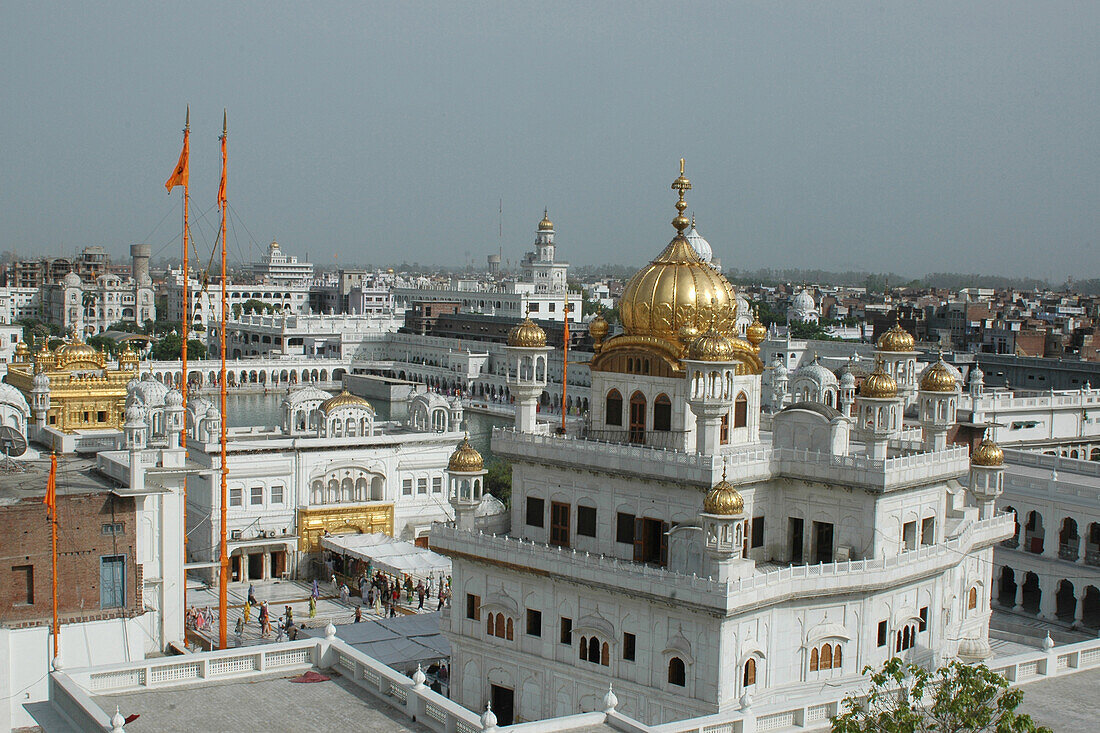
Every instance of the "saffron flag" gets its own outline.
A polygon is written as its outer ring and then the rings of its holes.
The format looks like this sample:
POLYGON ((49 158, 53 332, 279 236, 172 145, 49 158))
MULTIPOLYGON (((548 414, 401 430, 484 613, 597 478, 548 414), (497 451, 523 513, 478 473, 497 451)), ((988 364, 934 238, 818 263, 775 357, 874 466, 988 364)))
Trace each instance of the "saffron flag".
POLYGON ((188 187, 189 179, 189 131, 185 130, 183 146, 178 163, 173 173, 166 182, 165 186, 169 193, 175 186, 181 186, 188 187))
POLYGON ((47 484, 47 490, 43 502, 47 506, 51 516, 56 518, 56 472, 57 464, 56 453, 51 456, 51 466, 47 484))
POLYGON ((219 207, 224 207, 226 203, 227 173, 227 135, 223 132, 221 139, 221 145, 222 167, 221 176, 218 193, 218 203, 219 207))

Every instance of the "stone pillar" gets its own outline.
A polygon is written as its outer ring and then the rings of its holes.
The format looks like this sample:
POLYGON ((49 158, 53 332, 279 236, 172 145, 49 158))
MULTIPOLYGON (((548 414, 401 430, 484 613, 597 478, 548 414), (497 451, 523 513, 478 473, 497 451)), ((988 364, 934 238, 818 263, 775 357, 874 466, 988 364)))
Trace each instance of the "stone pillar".
POLYGON ((1020 573, 1018 572, 1015 577, 1016 583, 1016 590, 1014 602, 1013 611, 1020 612, 1023 610, 1022 604, 1023 600, 1023 584, 1024 573, 1020 573))
POLYGON ((1039 618, 1046 620, 1052 620, 1056 618, 1057 602, 1057 582, 1052 582, 1048 588, 1043 588, 1040 581, 1040 588, 1041 592, 1039 610, 1039 618))
POLYGON ((1080 595, 1076 599, 1074 614, 1073 627, 1076 628, 1082 624, 1083 618, 1083 612, 1085 595, 1085 591, 1082 591, 1080 595))
POLYGON ((1084 533, 1079 529, 1079 533, 1077 545, 1078 545, 1076 562, 1079 563, 1084 564, 1085 562, 1086 542, 1084 533))

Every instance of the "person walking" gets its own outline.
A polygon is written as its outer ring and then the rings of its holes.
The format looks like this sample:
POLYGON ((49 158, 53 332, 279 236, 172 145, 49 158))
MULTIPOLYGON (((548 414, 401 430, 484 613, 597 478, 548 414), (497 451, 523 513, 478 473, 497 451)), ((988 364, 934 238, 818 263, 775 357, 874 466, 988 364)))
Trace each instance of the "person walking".
POLYGON ((333 593, 336 594, 338 591, 338 584, 336 575, 333 572, 330 579, 331 584, 333 593))
POLYGON ((250 621, 251 613, 251 609, 252 605, 249 603, 244 604, 243 612, 244 624, 247 625, 250 621))
POLYGON ((309 600, 309 618, 315 618, 316 614, 316 600, 312 596, 309 600))
POLYGON ((318 580, 314 577, 312 584, 311 597, 315 599, 319 597, 319 585, 318 580))
POLYGON ((426 590, 424 586, 422 581, 418 583, 416 590, 418 600, 418 604, 417 609, 418 611, 423 609, 426 590))
POLYGON ((255 596, 254 585, 250 583, 248 591, 248 598, 247 602, 249 606, 258 605, 255 596))
POLYGON ((444 605, 445 596, 445 592, 444 588, 441 583, 438 594, 438 601, 437 610, 441 610, 444 605))
POLYGON ((245 624, 244 620, 239 616, 235 625, 235 634, 237 638, 237 645, 240 646, 242 645, 243 637, 243 633, 245 624))
POLYGON ((362 607, 357 605, 355 609, 354 619, 354 623, 359 623, 362 619, 362 607))
POLYGON ((261 629, 261 635, 263 638, 267 638, 271 631, 270 624, 270 614, 267 602, 265 601, 261 603, 258 619, 261 629))

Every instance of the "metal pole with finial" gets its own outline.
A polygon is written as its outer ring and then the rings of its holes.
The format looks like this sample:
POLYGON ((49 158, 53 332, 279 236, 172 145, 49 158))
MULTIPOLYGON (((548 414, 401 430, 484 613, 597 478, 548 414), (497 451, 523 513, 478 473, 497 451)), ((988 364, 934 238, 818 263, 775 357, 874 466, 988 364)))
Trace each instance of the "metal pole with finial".
POLYGON ((226 431, 227 393, 226 355, 227 303, 227 257, 226 253, 227 213, 227 112, 223 110, 223 131, 221 137, 222 172, 217 201, 221 210, 220 234, 221 238, 221 318, 219 338, 220 342, 220 453, 221 479, 220 483, 219 592, 219 648, 227 649, 227 629, 229 562, 227 548, 227 435, 226 431))

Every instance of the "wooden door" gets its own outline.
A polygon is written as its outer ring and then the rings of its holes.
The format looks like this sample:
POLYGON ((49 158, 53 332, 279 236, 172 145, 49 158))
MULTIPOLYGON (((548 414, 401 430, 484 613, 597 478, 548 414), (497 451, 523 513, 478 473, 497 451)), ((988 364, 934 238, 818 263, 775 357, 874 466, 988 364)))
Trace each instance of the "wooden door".
POLYGON ((550 544, 566 547, 570 547, 570 511, 571 507, 568 503, 552 502, 551 509, 550 544))
POLYGON ((630 405, 629 442, 634 443, 645 443, 646 419, 646 400, 644 395, 640 392, 636 392, 631 396, 630 405))

